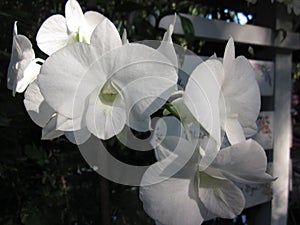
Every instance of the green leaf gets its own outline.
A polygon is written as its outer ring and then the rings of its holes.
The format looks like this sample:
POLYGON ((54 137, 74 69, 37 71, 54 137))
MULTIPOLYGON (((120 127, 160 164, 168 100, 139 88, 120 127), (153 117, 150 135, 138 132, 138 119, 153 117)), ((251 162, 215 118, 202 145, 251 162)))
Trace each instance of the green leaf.
POLYGON ((180 15, 179 16, 183 30, 186 35, 190 35, 194 36, 194 34, 195 34, 193 25, 190 19, 180 15))

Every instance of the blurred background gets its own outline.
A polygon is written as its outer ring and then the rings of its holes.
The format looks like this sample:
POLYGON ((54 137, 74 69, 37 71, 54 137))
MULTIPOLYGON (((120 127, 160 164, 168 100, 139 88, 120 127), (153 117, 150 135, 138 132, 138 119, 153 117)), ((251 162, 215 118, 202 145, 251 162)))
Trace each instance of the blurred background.
MULTIPOLYGON (((92 225, 96 224, 107 225, 154 225, 154 221, 144 213, 141 202, 138 197, 138 187, 120 185, 106 180, 93 171, 84 160, 77 148, 63 137, 50 141, 41 141, 41 129, 32 122, 24 108, 23 101, 23 94, 18 94, 13 98, 11 91, 6 88, 6 76, 11 52, 13 23, 18 20, 18 33, 27 36, 33 44, 37 56, 41 58, 47 58, 36 46, 35 38, 37 31, 44 20, 54 14, 64 14, 65 0, 53 0, 49 1, 37 0, 0 0, 0 162, 0 225, 92 225)), ((209 19, 213 19, 242 24, 251 24, 274 28, 275 4, 265 1, 258 1, 255 5, 243 0, 192 0, 188 1, 166 0, 157 1, 153 0, 119 0, 78 0, 83 11, 94 10, 100 12, 113 21, 121 34, 125 28, 130 42, 145 40, 161 40, 165 30, 159 27, 159 22, 164 16, 176 13, 185 13, 209 19), (265 17, 272 18, 265 21, 265 17), (262 11, 268 7, 268 11, 262 11)), ((300 85, 300 52, 296 50, 293 54, 293 72, 291 76, 294 84, 291 97, 293 133, 293 146, 290 151, 294 162, 291 176, 295 186, 291 188, 288 215, 288 224, 300 224, 299 214, 300 206, 300 192, 299 187, 300 171, 299 167, 300 151, 300 107, 299 103, 300 85)), ((209 56, 215 53, 222 57, 226 42, 217 43, 198 39, 194 37, 195 28, 188 19, 180 18, 185 35, 173 35, 173 42, 191 50, 199 55, 209 56)), ((129 150, 112 138, 104 143, 116 158, 134 165, 148 165, 156 161, 153 152, 142 153, 129 150)), ((244 55, 250 59, 274 60, 273 49, 256 46, 237 44, 236 55, 244 55)), ((251 220, 251 208, 246 210, 234 220, 228 220, 216 219, 205 224, 254 224, 251 220)), ((292 13, 290 17, 293 32, 300 32, 300 18, 292 13)), ((147 133, 136 133, 138 137, 143 138, 147 137, 147 133)), ((271 158, 272 154, 267 155, 271 158)))

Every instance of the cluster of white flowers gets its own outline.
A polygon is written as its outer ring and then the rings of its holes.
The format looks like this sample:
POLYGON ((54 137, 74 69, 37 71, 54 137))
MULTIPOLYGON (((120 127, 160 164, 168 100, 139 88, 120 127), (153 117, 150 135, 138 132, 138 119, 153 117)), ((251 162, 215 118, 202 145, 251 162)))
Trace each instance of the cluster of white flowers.
MULTIPOLYGON (((241 56, 235 58, 234 42, 232 38, 227 42, 223 62, 214 56, 198 65, 191 74, 185 90, 177 91, 178 71, 177 57, 172 43, 173 23, 170 26, 157 50, 143 44, 129 43, 125 31, 121 39, 117 29, 111 21, 99 13, 91 11, 84 14, 76 0, 68 0, 65 7, 65 16, 55 15, 48 18, 39 29, 36 40, 39 48, 49 56, 45 61, 36 58, 30 42, 25 36, 17 34, 17 24, 14 25, 12 53, 8 73, 8 87, 15 92, 25 92, 24 104, 32 120, 42 128, 42 139, 51 139, 64 135, 72 142, 79 145, 86 142, 91 136, 105 140, 117 135, 127 126, 141 132, 151 130, 151 116, 161 108, 165 109, 163 117, 159 119, 154 128, 152 144, 158 161, 162 163, 161 170, 165 163, 172 167, 184 154, 191 153, 186 163, 179 166, 176 174, 159 182, 152 182, 151 172, 145 172, 140 191, 140 197, 143 202, 145 211, 158 222, 167 225, 188 224, 192 225, 201 224, 204 220, 216 217, 232 218, 240 213, 246 202, 241 191, 233 182, 254 183, 271 182, 273 178, 265 173, 267 161, 263 148, 252 139, 246 139, 256 134, 256 121, 260 108, 260 94, 253 70, 247 59, 241 56)), ((164 177, 164 171, 160 171, 159 176, 164 177)))
POLYGON ((172 177, 161 182, 153 184, 151 173, 145 173, 143 181, 145 185, 140 188, 140 197, 144 204, 145 211, 160 224, 169 225, 178 225, 182 224, 195 225, 216 217, 233 218, 241 213, 245 205, 244 195, 235 183, 248 184, 264 183, 274 181, 273 177, 266 173, 267 159, 263 148, 251 138, 247 139, 256 133, 256 121, 260 108, 260 95, 259 90, 252 67, 246 58, 242 56, 235 58, 234 41, 230 38, 226 47, 223 60, 220 61, 214 56, 197 66, 190 76, 181 100, 175 100, 173 105, 181 115, 191 114, 188 120, 179 120, 174 117, 161 118, 156 124, 153 145, 155 149, 157 158, 161 163, 160 176, 164 176, 166 168, 172 166, 172 163, 178 163, 178 159, 170 163, 166 159, 179 157, 183 154, 193 153, 189 161, 172 177), (176 148, 183 150, 185 152, 174 153, 176 148), (210 130, 209 135, 203 135, 202 129, 206 132, 210 130), (224 132, 225 134, 222 140, 220 135, 224 132))

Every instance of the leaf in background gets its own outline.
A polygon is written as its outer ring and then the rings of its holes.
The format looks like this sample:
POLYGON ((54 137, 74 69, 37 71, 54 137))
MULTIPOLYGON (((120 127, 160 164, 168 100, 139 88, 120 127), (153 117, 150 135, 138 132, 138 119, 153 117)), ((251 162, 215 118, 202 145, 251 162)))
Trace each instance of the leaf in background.
POLYGON ((190 35, 194 36, 194 28, 192 23, 190 19, 183 16, 179 15, 181 23, 183 30, 186 35, 190 35))

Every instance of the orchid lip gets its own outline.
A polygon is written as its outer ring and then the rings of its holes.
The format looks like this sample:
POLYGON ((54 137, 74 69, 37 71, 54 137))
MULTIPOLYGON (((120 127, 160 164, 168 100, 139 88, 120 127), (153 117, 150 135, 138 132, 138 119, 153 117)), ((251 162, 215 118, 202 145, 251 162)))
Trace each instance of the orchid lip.
POLYGON ((117 89, 114 84, 110 81, 107 81, 102 87, 98 95, 99 98, 102 103, 106 105, 112 105, 119 94, 118 90, 117 89))

